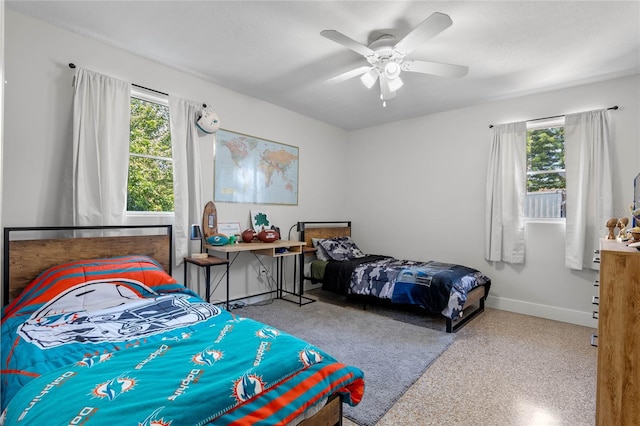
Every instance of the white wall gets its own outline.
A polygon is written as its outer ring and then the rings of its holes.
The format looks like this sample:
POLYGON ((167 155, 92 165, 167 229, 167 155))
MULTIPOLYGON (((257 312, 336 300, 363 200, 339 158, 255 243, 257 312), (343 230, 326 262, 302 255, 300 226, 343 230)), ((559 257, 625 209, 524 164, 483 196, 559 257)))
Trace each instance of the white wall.
MULTIPOLYGON (((2 216, 3 183, 2 179, 3 171, 3 157, 4 135, 4 83, 5 79, 4 62, 4 36, 5 6, 4 2, 0 2, 0 229, 3 227, 2 216)), ((0 276, 4 276, 3 274, 4 262, 0 263, 0 276)), ((3 240, 0 244, 0 251, 4 253, 3 240)))
MULTIPOLYGON (((298 114, 206 82, 174 69, 160 65, 12 11, 6 9, 6 90, 4 171, 3 226, 71 225, 72 97, 72 82, 74 71, 67 66, 71 63, 146 87, 211 105, 220 116, 223 128, 249 134, 299 147, 299 206, 259 206, 268 210, 274 223, 282 229, 285 238, 290 227, 300 220, 329 220, 342 215, 345 193, 335 190, 342 187, 346 174, 346 158, 340 154, 344 149, 347 136, 345 131, 298 114), (328 173, 327 164, 335 165, 328 173)), ((242 254, 233 266, 231 298, 268 289, 257 281, 257 260, 248 254, 242 254)), ((247 204, 216 203, 220 221, 239 221, 243 227, 249 227, 249 211, 252 206, 247 204)), ((201 145, 202 163, 207 199, 213 199, 213 137, 201 145)), ((173 272, 176 278, 182 282, 182 268, 173 272)), ((222 293, 217 291, 216 296, 222 299, 222 293)), ((298 239, 294 230, 292 237, 298 239)))
MULTIPOLYGON (((484 261, 485 181, 491 135, 488 125, 588 110, 618 105, 621 109, 609 112, 612 124, 614 169, 614 204, 617 216, 630 216, 628 206, 633 200, 633 179, 640 171, 640 76, 633 76, 604 82, 484 104, 353 132, 350 136, 349 146, 351 194, 348 217, 353 221, 355 238, 365 251, 390 254, 400 257, 421 260, 429 259, 462 264, 481 270, 493 280, 489 306, 591 326, 596 322, 591 319, 594 271, 571 271, 564 267, 564 224, 530 223, 526 225, 526 257, 523 266, 484 261)), ((602 225, 603 237, 607 229, 602 225)))
MULTIPOLYGON (((348 133, 290 111, 206 82, 176 70, 140 58, 14 12, 6 10, 5 67, 6 75, 4 161, 3 226, 71 225, 71 108, 73 71, 68 68, 68 62, 150 88, 212 105, 219 114, 225 128, 300 147, 299 206, 264 206, 285 234, 296 221, 352 219, 355 239, 365 251, 418 259, 431 259, 464 264, 481 270, 492 278, 491 306, 593 326, 591 318, 594 271, 570 272, 563 265, 564 225, 528 224, 525 265, 489 264, 483 259, 485 178, 490 136, 488 125, 618 105, 621 109, 611 113, 614 137, 614 200, 623 215, 632 197, 632 179, 640 170, 639 92, 640 80, 638 76, 480 105, 348 133)), ((249 255, 241 255, 232 268, 232 298, 267 289, 256 279, 258 262, 249 255)), ((217 203, 220 220, 248 224, 250 205, 217 203)), ((204 142, 201 151, 207 193, 213 198, 212 142, 204 142)), ((182 270, 175 270, 174 277, 182 281, 182 270)))

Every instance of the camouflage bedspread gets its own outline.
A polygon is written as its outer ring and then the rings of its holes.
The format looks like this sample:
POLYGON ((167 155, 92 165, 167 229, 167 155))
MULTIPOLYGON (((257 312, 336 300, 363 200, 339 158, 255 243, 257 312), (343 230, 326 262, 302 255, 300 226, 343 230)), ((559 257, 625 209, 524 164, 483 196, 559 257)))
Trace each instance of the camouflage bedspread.
POLYGON ((356 267, 362 264, 366 264, 379 261, 385 259, 391 259, 387 256, 375 255, 367 255, 367 256, 346 261, 330 261, 326 264, 322 281, 323 283, 322 288, 325 290, 340 294, 350 294, 350 289, 351 277, 356 267))
MULTIPOLYGON (((479 285, 486 285, 488 291, 490 284, 490 279, 479 271, 465 266, 432 261, 422 262, 378 256, 376 258, 354 264, 350 277, 350 281, 347 293, 351 294, 366 295, 390 300, 394 303, 400 303, 418 305, 430 312, 440 313, 449 318, 455 318, 462 310, 467 298, 467 294, 479 285)), ((328 272, 331 265, 327 265, 328 272)))

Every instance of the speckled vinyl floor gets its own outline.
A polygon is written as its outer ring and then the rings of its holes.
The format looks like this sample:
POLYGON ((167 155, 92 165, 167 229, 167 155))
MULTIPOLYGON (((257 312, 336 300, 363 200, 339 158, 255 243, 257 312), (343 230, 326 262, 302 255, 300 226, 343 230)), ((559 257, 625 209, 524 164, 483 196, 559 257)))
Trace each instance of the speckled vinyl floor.
MULTIPOLYGON (((398 425, 474 425, 501 426, 594 425, 595 419, 596 349, 590 345, 590 338, 595 329, 487 308, 484 313, 459 330, 455 341, 428 369, 382 418, 375 426, 398 425)), ((354 422, 344 419, 344 425, 353 426, 354 422)))

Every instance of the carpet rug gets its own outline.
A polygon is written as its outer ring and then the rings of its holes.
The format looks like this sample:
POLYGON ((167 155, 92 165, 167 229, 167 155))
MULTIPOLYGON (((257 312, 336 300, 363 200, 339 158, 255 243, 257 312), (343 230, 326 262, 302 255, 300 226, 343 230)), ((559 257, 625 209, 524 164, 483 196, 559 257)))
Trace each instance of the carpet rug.
POLYGON ((354 307, 341 306, 320 301, 301 306, 277 299, 267 304, 250 305, 234 310, 235 314, 253 319, 270 325, 304 340, 322 349, 343 363, 361 368, 365 377, 365 394, 360 404, 355 407, 344 404, 344 416, 362 426, 373 426, 402 395, 447 348, 454 341, 455 335, 434 330, 399 321, 354 307))
POLYGON ((309 291, 305 291, 305 296, 328 303, 361 310, 365 308, 367 312, 388 317, 399 321, 416 325, 421 327, 430 328, 439 331, 446 331, 446 320, 444 316, 439 314, 430 313, 417 306, 401 304, 394 304, 389 301, 375 298, 350 297, 317 288, 309 291))

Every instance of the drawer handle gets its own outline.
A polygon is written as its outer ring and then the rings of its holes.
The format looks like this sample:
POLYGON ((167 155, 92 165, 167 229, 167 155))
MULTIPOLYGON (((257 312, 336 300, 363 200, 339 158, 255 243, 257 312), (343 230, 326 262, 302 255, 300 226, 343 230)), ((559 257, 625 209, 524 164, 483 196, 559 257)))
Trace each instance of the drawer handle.
POLYGON ((599 296, 593 296, 592 299, 592 304, 597 305, 599 305, 599 296))
POLYGON ((596 249, 595 251, 594 249, 594 254, 599 254, 600 252, 600 250, 596 249))
POLYGON ((594 287, 599 287, 599 280, 595 280, 593 283, 594 287))
POLYGON ((593 311, 592 316, 593 319, 599 319, 599 312, 597 311, 593 311))
POLYGON ((592 334, 591 339, 591 343, 590 341, 591 346, 596 347, 598 347, 597 340, 598 336, 594 334, 592 334))
POLYGON ((600 258, 598 257, 594 257, 593 260, 594 263, 600 263, 600 258))

